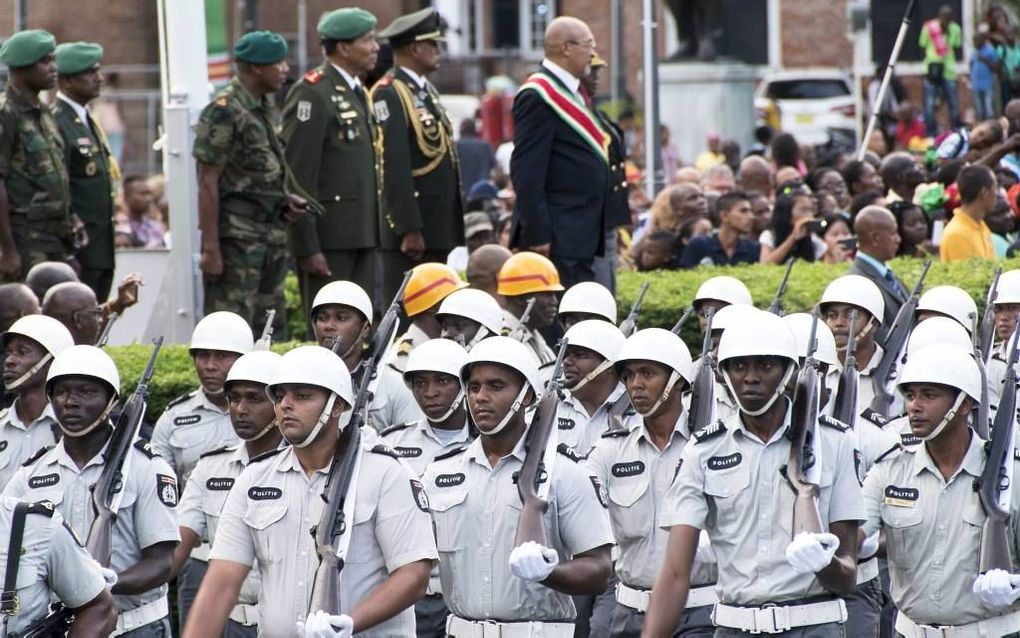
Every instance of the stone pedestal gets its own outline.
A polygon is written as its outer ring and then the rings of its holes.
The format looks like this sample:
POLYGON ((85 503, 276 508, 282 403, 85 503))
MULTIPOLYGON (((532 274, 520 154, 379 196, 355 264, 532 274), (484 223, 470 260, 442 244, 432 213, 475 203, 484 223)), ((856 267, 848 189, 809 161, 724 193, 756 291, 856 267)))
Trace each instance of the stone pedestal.
POLYGON ((662 63, 659 67, 659 99, 660 121, 671 129, 671 141, 676 145, 683 164, 692 164, 697 156, 706 149, 706 135, 714 131, 725 138, 737 139, 744 155, 752 143, 755 123, 754 90, 758 75, 756 68, 739 62, 720 61, 708 63, 692 62, 662 63))

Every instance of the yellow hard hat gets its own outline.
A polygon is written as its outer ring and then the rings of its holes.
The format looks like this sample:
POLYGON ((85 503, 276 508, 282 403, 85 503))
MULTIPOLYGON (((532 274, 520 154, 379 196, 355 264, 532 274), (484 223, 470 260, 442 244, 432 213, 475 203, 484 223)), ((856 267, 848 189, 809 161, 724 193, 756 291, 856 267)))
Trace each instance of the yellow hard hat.
POLYGON ((514 255, 505 262, 498 273, 497 280, 498 284, 497 293, 501 295, 518 296, 538 292, 555 292, 564 290, 557 269, 549 259, 539 254, 532 252, 521 252, 514 255))
POLYGON ((417 265, 412 270, 412 274, 404 293, 403 302, 406 314, 410 317, 421 313, 437 305, 448 295, 457 290, 468 286, 467 282, 461 279, 455 270, 444 264, 432 262, 417 265))

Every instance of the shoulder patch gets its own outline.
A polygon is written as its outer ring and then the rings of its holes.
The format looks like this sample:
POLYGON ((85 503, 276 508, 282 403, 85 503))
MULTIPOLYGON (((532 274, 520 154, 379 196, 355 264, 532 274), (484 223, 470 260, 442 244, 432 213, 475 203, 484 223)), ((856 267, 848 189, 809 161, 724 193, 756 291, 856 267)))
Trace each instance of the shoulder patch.
POLYGON ((381 123, 389 119, 390 113, 388 105, 385 100, 376 100, 373 105, 373 110, 376 120, 381 123))
POLYGON ((557 452, 577 463, 584 461, 587 457, 586 455, 582 455, 574 449, 566 445, 566 443, 560 443, 557 447, 557 452))
POLYGON ((383 444, 377 444, 368 451, 373 453, 385 455, 389 456, 395 459, 399 459, 400 455, 391 448, 383 444))
POLYGON ((232 451, 232 446, 224 446, 222 447, 205 453, 200 455, 200 459, 204 458, 218 455, 232 451))
POLYGON ((43 500, 31 503, 27 509, 27 513, 43 515, 47 517, 52 517, 55 510, 55 507, 53 503, 47 500, 43 500))
POLYGON ((53 445, 49 446, 44 446, 38 450, 25 461, 22 465, 23 467, 27 467, 33 464, 54 447, 53 445))
POLYGON ((702 428, 702 429, 692 435, 695 440, 695 444, 699 444, 705 441, 709 440, 725 433, 726 429, 721 420, 702 428))
POLYGON ((841 421, 825 414, 818 416, 818 423, 825 426, 844 432, 848 430, 849 426, 841 421))
POLYGON ((164 413, 168 410, 188 400, 193 397, 198 390, 180 396, 168 403, 164 411, 164 413))
POLYGON ((424 512, 429 513, 430 511, 430 506, 427 494, 421 482, 416 479, 410 479, 410 484, 413 497, 418 508, 424 512))
POLYGON ((436 456, 433 460, 435 461, 439 461, 451 458, 464 452, 467 448, 467 446, 463 446, 449 451, 442 454, 436 456))
POLYGON ((388 427, 384 429, 379 433, 380 437, 384 437, 396 432, 398 432, 413 426, 417 424, 415 421, 407 422, 393 425, 388 427))
POLYGON ((610 438, 625 437, 629 432, 628 430, 620 428, 621 429, 611 429, 602 434, 600 438, 610 438))
MULTIPOLYGON (((895 444, 880 455, 874 460, 876 464, 883 461, 893 457, 899 452, 903 451, 903 447, 899 444, 895 444)), ((1018 455, 1017 458, 1020 459, 1020 451, 1016 451, 1018 455)))
POLYGON ((154 458, 158 456, 158 455, 148 442, 140 439, 135 443, 133 447, 138 450, 145 454, 149 459, 154 458))
POLYGON ((175 508, 178 502, 178 494, 176 477, 170 475, 160 474, 156 474, 156 491, 158 499, 165 505, 171 508, 175 508))
POLYGON ((308 100, 299 100, 296 109, 296 119, 301 122, 305 122, 310 121, 312 109, 312 103, 308 100))
POLYGON ((323 70, 317 68, 307 72, 303 77, 306 82, 310 84, 316 84, 321 81, 324 76, 323 70))
POLYGON ((278 454, 287 448, 278 448, 261 454, 249 459, 249 466, 255 463, 263 461, 272 457, 278 454))

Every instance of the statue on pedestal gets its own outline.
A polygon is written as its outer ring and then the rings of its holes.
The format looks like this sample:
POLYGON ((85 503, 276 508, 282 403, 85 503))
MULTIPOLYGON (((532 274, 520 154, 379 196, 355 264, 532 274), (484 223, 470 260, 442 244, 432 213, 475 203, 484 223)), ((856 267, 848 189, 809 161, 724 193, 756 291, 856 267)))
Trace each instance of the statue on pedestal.
POLYGON ((668 58, 672 60, 695 59, 705 61, 715 60, 717 54, 714 39, 720 32, 719 0, 665 0, 666 5, 675 20, 681 47, 668 58))

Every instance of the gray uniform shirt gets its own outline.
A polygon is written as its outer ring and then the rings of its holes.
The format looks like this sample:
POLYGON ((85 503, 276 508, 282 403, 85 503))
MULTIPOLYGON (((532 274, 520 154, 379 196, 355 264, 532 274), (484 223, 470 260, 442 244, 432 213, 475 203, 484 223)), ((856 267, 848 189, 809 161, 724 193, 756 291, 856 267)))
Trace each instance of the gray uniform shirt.
MULTIPOLYGON (((130 459, 129 472, 124 478, 124 490, 111 538, 112 555, 110 568, 119 573, 140 562, 142 549, 164 542, 180 542, 177 515, 177 484, 173 471, 166 462, 140 441, 129 450, 130 459)), ((91 489, 98 479, 104 467, 105 448, 80 469, 67 453, 62 441, 35 461, 19 469, 5 489, 3 495, 31 501, 47 500, 53 503, 80 539, 87 539, 94 518, 91 489)), ((124 611, 136 608, 165 596, 168 588, 165 584, 138 595, 116 595, 115 599, 120 610, 124 611)))
MULTIPOLYGON (((222 511, 210 559, 257 566, 261 579, 259 636, 296 636, 295 622, 306 618, 318 559, 310 528, 317 523, 323 507, 322 493, 329 467, 306 476, 292 447, 248 466, 237 478, 222 511)), ((420 482, 411 476, 406 466, 390 454, 365 450, 356 489, 352 538, 341 580, 340 599, 347 614, 395 570, 414 561, 437 559, 427 501, 420 482)), ((388 620, 357 635, 364 637, 402 638, 415 635, 414 611, 410 607, 388 620)))
POLYGON ((201 456, 207 452, 238 444, 239 440, 234 431, 227 411, 220 409, 209 401, 203 390, 199 389, 172 402, 157 421, 152 434, 151 443, 156 452, 171 464, 183 485, 187 482, 189 476, 201 456))
POLYGON ((0 412, 0 490, 4 487, 21 465, 41 448, 52 445, 56 442, 55 429, 57 425, 52 406, 48 403, 39 417, 31 423, 26 424, 17 415, 17 399, 7 410, 0 412))
MULTIPOLYGON (((790 542, 794 493, 778 470, 789 461, 790 443, 786 435, 789 428, 790 410, 788 402, 786 420, 767 443, 745 429, 740 414, 707 427, 693 437, 693 443, 685 448, 679 473, 669 492, 666 509, 658 522, 664 527, 683 524, 707 531, 719 566, 717 593, 722 603, 757 606, 773 602, 827 594, 814 574, 797 574, 787 560, 784 552, 790 542)), ((865 513, 861 499, 861 487, 854 469, 854 444, 852 435, 838 428, 820 425, 815 430, 820 436, 822 460, 819 507, 823 528, 836 521, 862 521, 865 513)))
MULTIPOLYGON (((613 532, 619 548, 615 572, 622 583, 634 588, 651 590, 663 561, 669 532, 655 524, 659 514, 666 506, 668 489, 680 467, 681 454, 690 437, 686 412, 678 420, 666 449, 661 450, 653 443, 642 419, 627 432, 614 432, 604 435, 591 450, 585 465, 606 487, 613 532)), ((716 566, 696 560, 693 567, 691 585, 698 586, 716 583, 716 566)))
MULTIPOLYGON (((982 530, 986 517, 974 487, 985 466, 984 442, 974 433, 960 468, 947 482, 932 460, 925 445, 918 445, 874 466, 865 481, 863 491, 866 515, 863 528, 868 535, 881 528, 885 533, 892 597, 896 607, 917 623, 936 625, 960 625, 1020 610, 1020 601, 1006 609, 985 608, 972 593, 972 585, 978 573, 982 530)), ((1020 515, 1020 491, 1014 487, 1011 495, 1010 520, 1007 524, 1014 574, 1019 570, 1015 556, 1020 555, 1020 515)), ((1020 472, 1020 462, 1015 462, 1014 472, 1020 472)))
MULTIPOLYGON (((21 612, 9 618, 7 629, 9 633, 20 633, 47 614, 51 592, 68 607, 78 608, 94 600, 106 587, 104 579, 95 562, 66 526, 60 513, 53 511, 51 516, 44 513, 30 513, 26 515, 18 575, 16 582, 21 612)), ((9 557, 8 551, 14 511, 19 499, 0 496, 0 558, 0 573, 5 573, 9 557)))
MULTIPOLYGON (((610 394, 607 400, 590 416, 582 402, 576 398, 567 389, 557 407, 557 435, 559 443, 563 443, 580 454, 585 455, 592 449, 602 435, 610 429, 610 411, 616 401, 622 398, 625 392, 623 385, 619 384, 610 394)), ((640 419, 632 409, 628 408, 623 417, 622 424, 625 429, 633 427, 640 419)))
POLYGON ((388 446, 409 465, 415 475, 420 477, 428 466, 436 457, 468 444, 471 439, 467 423, 455 436, 445 443, 438 438, 432 425, 427 419, 423 418, 417 421, 393 426, 380 433, 380 442, 388 446))
MULTIPOLYGON (((380 432, 394 425, 414 421, 425 418, 411 392, 404 382, 401 374, 397 372, 389 366, 385 365, 377 368, 378 373, 374 381, 372 400, 369 408, 368 423, 376 432, 380 432)), ((354 387, 356 393, 359 381, 355 378, 354 387)))
POLYGON ((521 325, 517 317, 510 313, 505 313, 503 333, 508 336, 519 327, 523 334, 520 340, 528 349, 539 369, 540 377, 544 386, 548 382, 552 372, 552 367, 555 363, 557 354, 550 348, 541 334, 521 325))
MULTIPOLYGON (((478 438, 462 452, 435 462, 428 467, 422 480, 429 492, 440 559, 440 573, 445 602, 453 614, 468 619, 494 619, 502 621, 572 621, 577 614, 571 597, 539 584, 520 579, 512 574, 508 563, 522 506, 515 479, 522 466, 525 455, 523 435, 512 453, 491 466, 478 438)), ((548 498, 549 506, 544 516, 548 545, 559 553, 561 562, 576 555, 614 542, 604 501, 604 489, 584 468, 565 455, 558 454, 553 466, 548 498)))

